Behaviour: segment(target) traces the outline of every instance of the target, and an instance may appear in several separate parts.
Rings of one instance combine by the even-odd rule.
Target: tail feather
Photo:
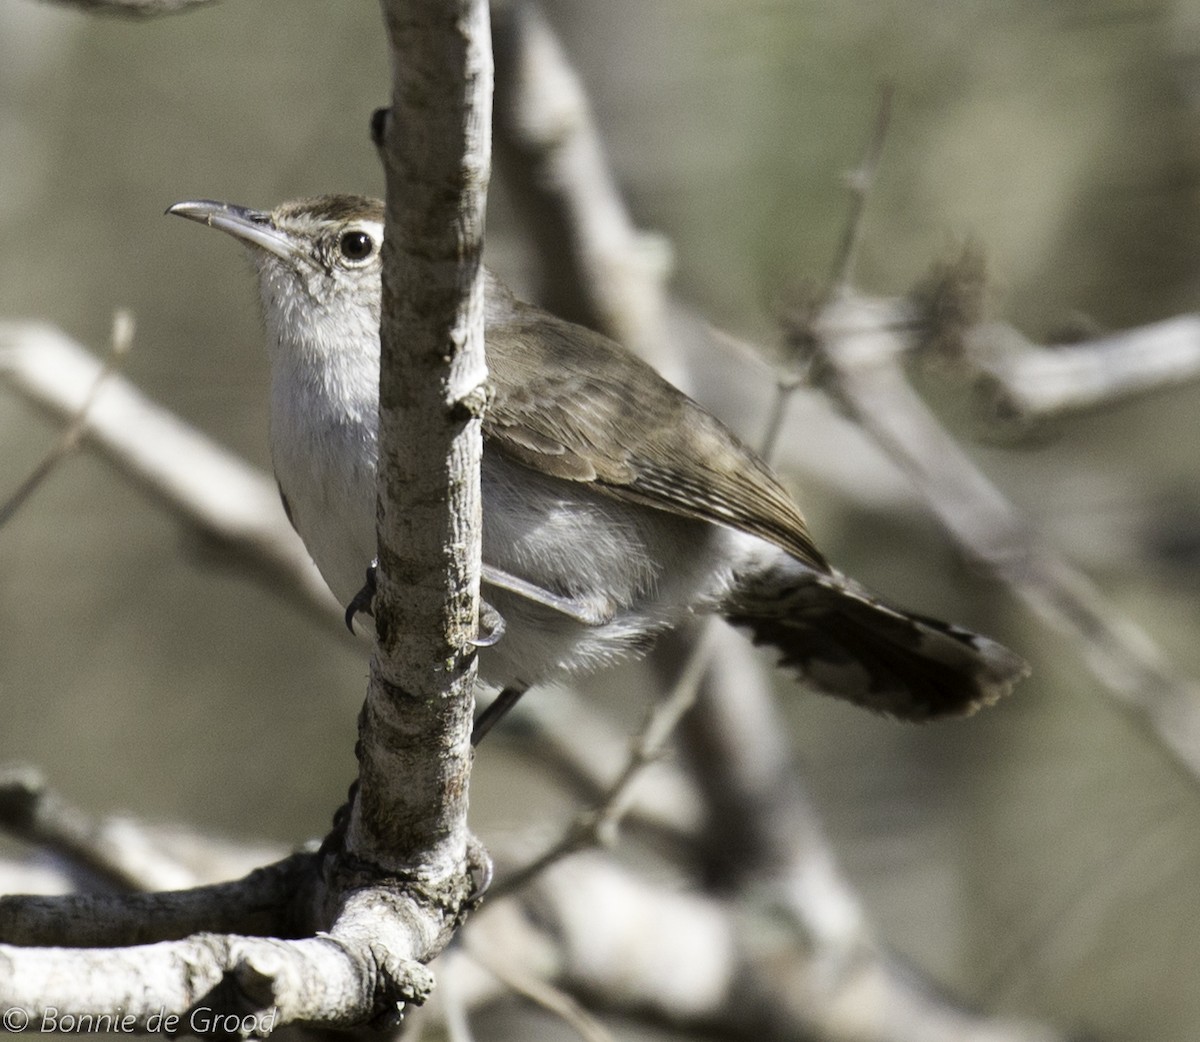
[[[742,585],[723,611],[731,623],[751,630],[756,644],[771,645],[781,651],[781,661],[822,692],[901,719],[917,721],[968,715],[1008,694],[1029,669],[1024,660],[998,643],[960,627],[891,607],[839,573],[824,574],[798,568],[782,574],[777,568]]]

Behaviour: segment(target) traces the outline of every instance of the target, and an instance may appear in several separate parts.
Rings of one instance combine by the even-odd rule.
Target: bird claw
[[[491,605],[486,601],[481,599],[479,604],[478,621],[478,633],[469,643],[476,648],[491,647],[498,643],[506,629],[506,623],[502,615]]]
[[[353,635],[355,618],[361,613],[373,617],[372,606],[377,587],[376,577],[377,573],[378,560],[374,559],[366,571],[364,586],[354,596],[345,610],[344,620],[348,629]]]

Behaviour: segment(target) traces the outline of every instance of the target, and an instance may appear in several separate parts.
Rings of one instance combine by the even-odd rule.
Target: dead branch
[[[1005,430],[1036,428],[1048,421],[1099,408],[1151,392],[1200,380],[1200,315],[1184,315],[1078,343],[1050,346],[1037,345],[1006,324],[989,322],[971,330],[965,345],[966,378],[977,382],[976,405],[984,421]]]

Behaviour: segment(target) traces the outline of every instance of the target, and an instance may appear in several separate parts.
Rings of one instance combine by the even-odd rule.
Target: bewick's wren
[[[502,638],[479,653],[482,680],[512,690],[645,651],[658,633],[694,612],[718,612],[782,652],[782,661],[819,690],[898,717],[917,720],[965,714],[1005,694],[1027,672],[1024,662],[999,644],[965,630],[889,607],[828,566],[810,538],[804,519],[767,466],[714,418],[613,341],[519,301],[489,272],[486,284],[486,344],[492,399],[483,422],[483,596],[506,623]],[[167,211],[226,231],[248,245],[257,270],[271,366],[271,447],[274,466],[287,513],[333,592],[345,604],[356,594],[375,551],[375,521],[382,203],[360,197],[331,196],[286,203],[267,213],[209,201],[177,203]]]

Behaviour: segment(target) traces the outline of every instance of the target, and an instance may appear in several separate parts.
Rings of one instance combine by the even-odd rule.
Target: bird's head
[[[248,247],[258,274],[263,312],[271,348],[328,358],[354,344],[356,353],[372,358],[377,372],[384,204],[362,196],[332,195],[286,202],[268,212],[209,200],[179,202],[166,211],[232,234]]]

